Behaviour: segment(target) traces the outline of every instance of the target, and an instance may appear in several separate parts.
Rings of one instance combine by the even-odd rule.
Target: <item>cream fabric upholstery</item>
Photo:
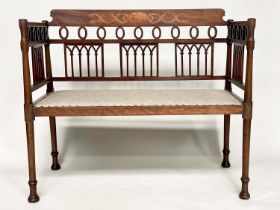
[[[170,89],[166,90],[162,89],[142,90],[136,90],[131,90],[66,90],[54,92],[39,100],[35,104],[36,107],[56,107],[79,106],[141,106],[182,105],[241,105],[241,102],[239,101],[226,91],[222,90],[208,89],[209,90],[199,89]]]

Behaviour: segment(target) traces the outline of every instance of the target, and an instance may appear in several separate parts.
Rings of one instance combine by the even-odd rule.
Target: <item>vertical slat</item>
[[[239,57],[238,64],[237,79],[239,82],[240,78],[240,74],[241,70],[242,60],[241,55],[242,57],[241,47],[238,47],[238,59]]]
[[[244,46],[234,45],[233,54],[233,67],[232,78],[241,83],[243,83],[243,79],[244,57]]]
[[[102,65],[101,63],[102,67],[101,66],[102,69],[102,77],[106,76],[105,75],[104,68],[104,44],[102,44],[101,47],[101,53],[102,53],[101,57],[101,61]]]
[[[237,58],[236,73],[236,79],[238,82],[238,77],[240,69],[239,70],[240,66],[240,59],[241,61],[240,56],[240,48],[241,47],[237,46]]]
[[[200,49],[201,46],[200,46],[198,47],[197,48],[197,76],[201,75],[200,74],[200,51],[201,47]]]
[[[236,57],[237,55],[237,59],[236,63],[237,61],[236,66],[236,73],[235,77],[238,82],[239,78],[240,66],[240,60],[241,62],[240,55],[240,48],[241,47],[237,46]]]
[[[33,74],[34,81],[33,82],[35,85],[37,82],[38,68],[38,61],[37,48],[34,48],[34,55],[33,55],[34,57],[34,61]]]
[[[65,73],[65,77],[68,77],[68,73],[67,60],[67,51],[65,43],[64,46],[64,59]]]
[[[73,58],[74,52],[73,54],[74,48],[72,48],[70,52],[71,64],[71,69],[72,77],[74,77],[74,63]]]
[[[182,51],[180,53],[181,57],[181,76],[184,76],[184,51],[183,53],[184,48],[180,50]]]
[[[214,74],[214,44],[211,44],[211,76],[215,75]]]
[[[177,48],[178,46],[175,42],[175,75],[177,78],[178,74],[178,66],[177,61],[178,63],[177,59],[178,61],[177,54]]]
[[[32,65],[33,79],[33,83],[34,85],[37,84],[42,81],[45,80],[44,60],[43,55],[43,47],[32,47],[31,53],[32,57]]]
[[[235,46],[235,60],[234,64],[235,62],[234,67],[235,65],[234,72],[234,78],[237,79],[237,75],[236,77],[238,69],[238,61],[239,63],[238,54],[238,46]]]
[[[132,46],[132,47],[134,54],[134,75],[137,76],[137,48],[138,50],[137,46],[135,49],[134,46]]]
[[[150,76],[153,76],[153,50],[156,48],[152,48],[152,51],[149,47],[150,51]]]
[[[233,52],[233,60],[232,73],[232,77],[235,78],[235,74],[236,66],[235,68],[236,64],[236,45],[234,45]]]
[[[98,68],[98,50],[95,50],[95,63],[96,73],[96,77],[100,76],[99,75]]]
[[[37,84],[38,70],[38,61],[37,48],[34,48],[34,73],[33,71],[34,77],[34,82],[33,80],[34,84]]]
[[[159,76],[159,47],[157,43],[156,46],[156,66],[157,74],[155,75]]]
[[[226,74],[225,89],[231,91],[232,89],[231,83],[228,81],[231,77],[232,65],[232,43],[227,43],[227,53],[226,68]]]
[[[243,83],[243,69],[244,65],[243,67],[244,59],[244,46],[236,46],[236,52],[238,59],[236,61],[236,72],[235,79],[241,83]]]
[[[46,44],[45,47],[45,54],[46,70],[46,77],[48,78],[52,78],[52,68],[51,63],[50,48],[50,44]],[[47,85],[47,91],[45,92],[49,93],[54,91],[53,83],[51,80]]]
[[[32,74],[33,80],[33,84],[36,84],[36,71],[35,73],[36,69],[36,62],[35,55],[36,57],[35,48],[32,47],[31,51],[32,63],[32,70],[33,76]]]
[[[240,69],[240,75],[239,79],[242,84],[243,82],[243,77],[244,63],[244,46],[242,46],[241,49],[241,62],[240,66],[241,64]]]
[[[38,57],[39,67],[38,71],[39,69],[39,78],[40,80],[44,78],[44,72],[42,71],[44,67],[44,63],[42,61],[43,58],[42,53],[42,49],[41,46],[38,50],[38,54],[39,56]]]
[[[36,75],[36,84],[38,82],[40,75],[40,70],[39,72],[40,66],[39,54],[39,50],[40,49],[36,48],[35,53],[36,67],[35,68],[36,72],[35,77]]]
[[[87,49],[87,65],[88,77],[90,77],[90,51],[92,46],[88,46],[90,47]]]
[[[41,56],[41,53],[40,48],[37,48],[37,78],[39,81],[42,75],[41,72],[42,65],[41,64],[41,58],[40,60]]]
[[[121,43],[119,44],[119,48],[120,62],[120,74],[122,78],[123,76],[123,50],[122,49],[123,47]]]
[[[40,64],[41,68],[40,71],[41,69],[40,73],[41,77],[40,75],[40,80],[44,80],[45,78],[45,73],[44,68],[45,70],[44,64],[43,51],[43,47],[40,47]]]
[[[207,76],[208,72],[208,57],[207,59],[208,55],[208,47],[203,48],[205,49],[205,76]]]
[[[188,46],[189,63],[189,76],[193,75],[192,74],[192,59],[191,58],[192,54],[191,50],[192,52],[192,47],[189,48]]]
[[[45,78],[45,69],[44,62],[43,53],[44,55],[43,51],[43,47],[41,47],[40,52],[40,63],[41,69],[40,73],[41,77],[41,80],[44,80]]]
[[[142,51],[142,64],[143,72],[143,76],[145,76],[145,49],[146,49],[144,46],[143,50],[141,47]]]
[[[82,49],[82,46],[79,50],[78,48],[79,63],[79,72],[81,78],[82,76],[82,51],[81,53]]]
[[[127,77],[129,77],[129,51],[128,53],[129,48],[126,52],[126,60],[127,64],[126,62],[127,66],[126,64],[127,70]]]

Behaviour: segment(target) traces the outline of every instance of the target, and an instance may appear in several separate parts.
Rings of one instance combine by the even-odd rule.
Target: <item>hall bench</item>
[[[235,114],[243,115],[243,143],[242,166],[242,188],[239,197],[243,199],[249,199],[250,195],[248,191],[249,175],[249,158],[250,136],[252,113],[252,71],[254,42],[255,19],[251,18],[246,21],[223,20],[225,13],[223,9],[175,9],[171,10],[51,10],[52,21],[30,22],[25,19],[19,19],[23,68],[24,92],[24,107],[28,152],[29,180],[30,194],[27,200],[32,203],[39,202],[35,165],[34,126],[35,117],[48,116],[50,124],[52,165],[50,169],[59,170],[56,130],[56,116],[116,116],[151,115],[224,115],[224,139],[222,167],[226,168],[230,167],[229,152],[230,115]],[[75,89],[54,91],[54,83],[65,82],[148,81],[188,81],[186,80],[217,81],[224,81],[224,87],[220,89],[199,88],[191,89],[152,88],[148,89],[89,89],[85,90]],[[54,57],[64,65],[63,70],[55,74],[52,70],[50,46],[54,47],[52,53],[59,53],[57,46],[61,46],[62,58]],[[224,55],[215,56],[216,46],[223,46],[226,52],[224,53],[225,65],[214,65],[216,60]],[[46,86],[46,94],[34,101],[34,92]],[[171,67],[167,67],[160,57],[167,61],[172,60]],[[114,47],[114,56],[110,55],[109,45]],[[168,45],[172,50],[164,50],[163,45]],[[114,58],[118,60],[114,62],[107,60]],[[222,66],[222,73],[216,70]],[[117,62],[117,70],[112,69]]]

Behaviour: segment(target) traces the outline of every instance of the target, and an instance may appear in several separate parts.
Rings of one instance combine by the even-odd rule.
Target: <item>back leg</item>
[[[225,168],[229,168],[230,167],[229,156],[230,151],[229,148],[229,142],[230,126],[230,115],[224,115],[224,139],[223,156],[223,161],[221,165],[221,166]]]
[[[58,158],[57,143],[56,126],[56,122],[55,117],[49,117],[50,127],[51,137],[51,141],[52,153],[51,151],[52,159],[52,164],[51,169],[54,170],[59,170],[60,168],[60,166],[58,162]]]

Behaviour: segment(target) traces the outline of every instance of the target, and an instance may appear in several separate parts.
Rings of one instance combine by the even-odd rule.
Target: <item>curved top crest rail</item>
[[[59,26],[63,25],[68,26],[108,26],[106,27],[115,26],[160,26],[194,26],[225,25],[228,23],[222,19],[224,18],[225,12],[223,9],[184,9],[162,10],[64,10],[56,9],[51,11],[51,17],[54,19],[48,25]]]

